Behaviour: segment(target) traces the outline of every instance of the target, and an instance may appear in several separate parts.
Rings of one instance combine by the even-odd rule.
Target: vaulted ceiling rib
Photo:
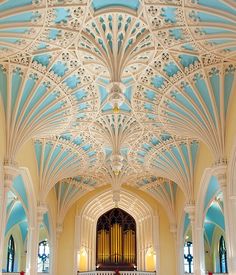
[[[213,156],[215,162],[225,162],[225,144],[226,122],[230,102],[234,92],[236,68],[236,6],[233,0],[216,0],[212,1],[196,0],[133,0],[123,4],[118,0],[107,1],[69,0],[18,0],[17,4],[12,0],[0,1],[0,92],[6,117],[6,161],[14,163],[16,156],[23,144],[33,138],[34,140],[42,200],[54,186],[58,200],[58,213],[68,206],[73,200],[102,185],[112,185],[113,200],[118,203],[120,199],[120,189],[123,184],[131,185],[149,193],[163,204],[167,203],[169,215],[173,215],[173,208],[177,186],[182,190],[188,203],[194,202],[194,170],[200,141],[207,145]]]

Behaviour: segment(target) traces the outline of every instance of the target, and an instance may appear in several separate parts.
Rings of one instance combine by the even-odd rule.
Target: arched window
[[[7,272],[14,272],[14,268],[15,252],[15,248],[14,239],[12,235],[11,235],[8,242],[8,246],[7,261]]]
[[[38,272],[49,272],[49,245],[47,239],[44,240],[39,243],[38,254]]]
[[[222,273],[226,273],[228,272],[227,267],[227,253],[226,248],[225,241],[223,236],[222,235],[219,241],[219,251],[220,267],[220,272]]]
[[[187,273],[192,273],[193,271],[193,247],[192,242],[188,242],[190,241],[186,242],[185,241],[184,248],[184,272]]]

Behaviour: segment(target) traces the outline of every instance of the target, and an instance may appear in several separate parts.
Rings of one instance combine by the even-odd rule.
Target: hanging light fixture
[[[114,114],[115,113],[119,113],[120,109],[120,107],[125,101],[124,90],[125,92],[125,86],[123,83],[119,82],[111,82],[108,87],[109,92],[108,101],[112,106]]]
[[[113,171],[116,176],[118,176],[123,166],[123,159],[124,159],[122,155],[120,154],[112,154],[111,158],[110,156],[111,166]]]

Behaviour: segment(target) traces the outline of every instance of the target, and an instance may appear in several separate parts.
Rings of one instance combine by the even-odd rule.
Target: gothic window
[[[39,244],[38,251],[38,272],[49,272],[49,245],[47,240],[45,238],[45,240],[40,242]]]
[[[222,235],[219,241],[219,251],[220,267],[220,272],[222,273],[226,273],[228,272],[227,267],[227,253],[226,248],[225,241],[223,236]]]
[[[184,272],[187,273],[192,273],[193,271],[193,247],[192,242],[188,242],[190,241],[186,242],[185,241],[184,248]]]
[[[11,235],[8,242],[8,246],[7,261],[7,272],[14,272],[14,268],[15,252],[15,246],[13,236]]]

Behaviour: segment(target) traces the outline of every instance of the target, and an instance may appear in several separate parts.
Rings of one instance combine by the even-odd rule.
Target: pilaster
[[[37,275],[38,271],[38,251],[39,237],[40,225],[41,225],[43,221],[43,216],[45,212],[46,214],[47,208],[47,207],[45,203],[38,203],[37,210],[36,208],[37,214],[35,224],[31,224],[29,225],[28,236],[27,250],[26,265],[26,275]]]
[[[234,235],[233,231],[231,235],[230,225],[231,226],[229,223],[230,218],[229,203],[227,187],[227,166],[225,165],[218,165],[213,168],[213,173],[214,175],[217,179],[221,189],[223,197],[223,205],[225,228],[225,236],[227,251],[228,273],[229,271],[230,275],[233,268],[234,262],[233,264],[234,259],[233,250],[233,244],[231,240],[231,236]]]
[[[229,215],[231,223],[230,221],[229,225],[230,235],[230,239],[231,255],[228,255],[228,256],[230,263],[230,274],[235,275],[236,275],[236,234],[235,236],[236,228],[236,196],[231,196],[229,200]]]
[[[7,207],[8,193],[11,189],[15,178],[19,173],[18,167],[17,166],[14,162],[14,166],[10,166],[10,163],[4,162],[3,173],[3,184],[0,191],[0,210],[1,208],[0,215],[0,275],[2,274],[2,270],[3,266],[2,267],[3,261],[2,263],[4,247],[5,231],[6,226],[7,222]]]
[[[190,219],[192,235],[193,249],[193,263],[194,275],[203,275],[204,273],[204,272],[201,268],[200,255],[201,251],[200,250],[201,245],[200,245],[196,228],[196,224],[195,219],[196,221],[195,213],[196,213],[195,209],[196,207],[194,203],[188,203],[187,205],[186,203],[185,209],[184,209],[186,213],[188,213]]]

